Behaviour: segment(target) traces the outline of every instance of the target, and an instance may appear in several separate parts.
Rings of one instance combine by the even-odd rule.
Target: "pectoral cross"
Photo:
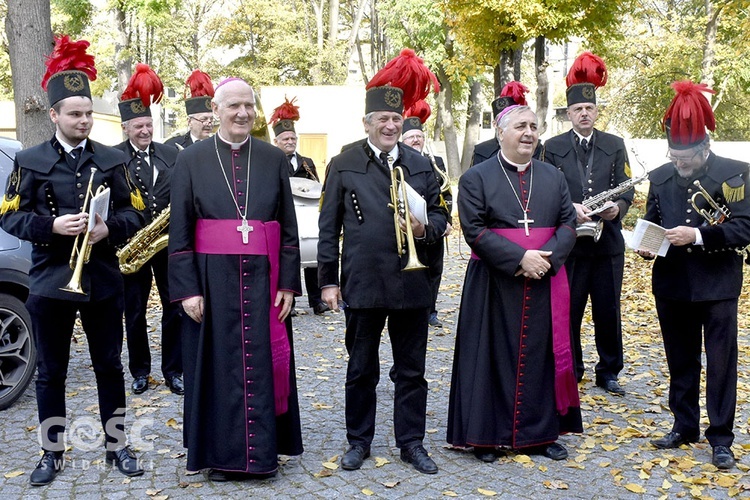
[[[517,221],[520,224],[524,224],[525,231],[525,235],[529,237],[529,224],[533,224],[534,220],[528,218],[528,212],[524,211],[524,218]]]
[[[243,244],[248,244],[249,238],[249,233],[253,231],[253,227],[248,224],[247,220],[244,217],[242,220],[242,224],[236,227],[237,231],[242,233]],[[528,230],[527,233],[528,235]]]

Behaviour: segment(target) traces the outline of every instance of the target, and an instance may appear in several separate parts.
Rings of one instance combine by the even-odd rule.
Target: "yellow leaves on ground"
[[[645,489],[641,486],[637,484],[631,483],[629,483],[625,485],[626,489],[631,492],[640,494],[645,493]]]
[[[331,462],[323,462],[322,465],[324,467],[327,469],[331,470],[335,470],[339,468],[338,464]]]
[[[9,479],[13,478],[18,477],[24,474],[24,471],[20,470],[16,470],[16,471],[9,472],[4,475],[4,477]]]
[[[482,488],[478,488],[477,491],[481,494],[485,496],[496,496],[497,494],[498,493],[492,490]]]
[[[560,490],[565,490],[569,489],[569,485],[561,481],[557,480],[550,481],[546,479],[543,483],[544,487],[549,489]]]
[[[391,462],[386,458],[380,457],[375,457],[375,459],[376,465],[375,463],[376,468],[379,468]]]

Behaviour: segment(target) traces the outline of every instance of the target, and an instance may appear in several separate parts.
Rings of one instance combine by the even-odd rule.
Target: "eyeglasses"
[[[703,149],[698,149],[694,154],[688,157],[676,156],[668,152],[666,156],[669,160],[673,163],[681,162],[686,163],[692,162],[699,154],[703,153]]]
[[[202,119],[197,118],[191,116],[190,119],[195,120],[203,124],[204,125],[211,125],[215,122],[213,117],[209,117]]]

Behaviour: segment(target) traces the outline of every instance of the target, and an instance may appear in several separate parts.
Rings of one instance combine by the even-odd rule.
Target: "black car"
[[[30,244],[0,230],[0,410],[6,409],[22,396],[32,379],[36,369],[36,359],[37,355],[31,331],[30,316],[24,305],[28,295],[31,248]],[[5,180],[11,171],[16,152],[22,149],[21,143],[12,139],[0,138],[0,180]]]

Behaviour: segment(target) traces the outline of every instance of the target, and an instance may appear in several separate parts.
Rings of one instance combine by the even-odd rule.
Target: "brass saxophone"
[[[120,272],[124,274],[132,274],[136,272],[158,252],[163,249],[168,245],[168,235],[165,231],[169,224],[170,212],[170,206],[167,206],[151,223],[137,232],[124,247],[117,251]]]
[[[639,177],[628,179],[613,188],[586,199],[581,203],[591,211],[602,209],[606,203],[615,199],[635,186],[648,178],[648,173],[645,173]],[[577,237],[588,236],[592,236],[597,243],[600,238],[603,228],[603,219],[600,218],[596,220],[579,224],[576,228]]]

